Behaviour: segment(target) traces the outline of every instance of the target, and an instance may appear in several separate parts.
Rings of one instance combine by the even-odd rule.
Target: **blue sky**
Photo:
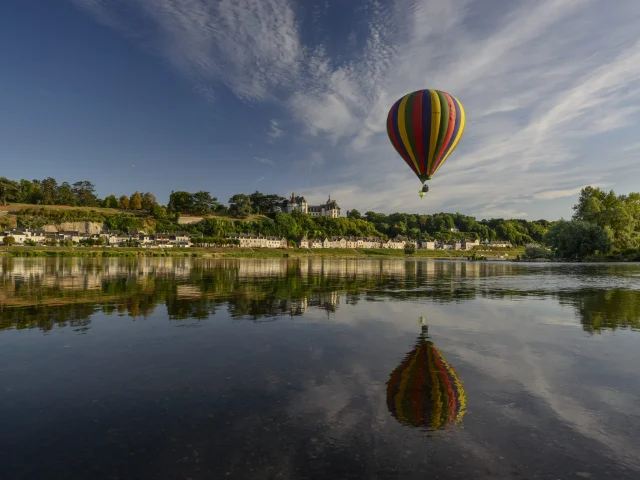
[[[590,184],[625,192],[638,190],[640,147],[637,127],[640,116],[640,1],[616,0],[615,8],[600,0],[304,0],[10,0],[0,3],[0,174],[14,179],[53,176],[61,181],[94,180],[100,195],[152,191],[165,203],[171,190],[207,190],[224,201],[237,192],[302,193],[314,204],[331,195],[346,209],[419,212],[456,211],[480,217],[560,218],[569,216],[580,188]],[[398,97],[421,88],[440,88],[462,100],[469,120],[463,141],[430,184],[431,192],[421,200],[417,194],[420,183],[388,142],[385,129],[386,112]]]

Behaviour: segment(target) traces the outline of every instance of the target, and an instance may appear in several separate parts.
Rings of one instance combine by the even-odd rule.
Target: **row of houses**
[[[31,229],[21,229],[17,228],[0,232],[0,243],[4,242],[4,237],[13,237],[15,244],[22,245],[34,243],[38,245],[57,244],[68,241],[76,244],[93,241],[94,243],[112,247],[119,246],[134,246],[163,248],[176,247],[191,247],[190,235],[185,232],[177,232],[169,234],[153,234],[137,233],[133,234],[116,231],[106,231],[101,233],[89,234],[76,231],[69,231],[47,232],[43,230]]]
[[[186,232],[163,233],[157,234],[135,233],[131,234],[117,231],[107,231],[95,234],[87,234],[74,231],[47,232],[43,230],[21,229],[11,229],[0,233],[0,244],[5,237],[12,236],[16,245],[33,244],[43,245],[56,244],[69,241],[74,244],[91,243],[112,247],[121,246],[134,246],[148,248],[190,247],[202,243],[198,241],[199,236],[191,235]],[[308,238],[303,236],[297,243],[297,247],[307,249],[404,249],[405,245],[412,244],[418,248],[430,250],[470,250],[482,246],[507,248],[511,246],[508,242],[480,242],[476,239],[472,240],[457,240],[450,242],[423,240],[418,242],[402,237],[385,240],[378,238],[340,237]],[[284,237],[243,234],[233,234],[226,237],[231,243],[244,248],[289,248],[289,241]]]
[[[430,250],[472,250],[479,247],[492,248],[511,248],[512,246],[511,242],[499,241],[485,241],[481,242],[477,239],[469,240],[471,239],[464,239],[460,240],[456,240],[448,242],[429,240],[422,240],[419,244],[419,248]]]
[[[318,248],[365,249],[373,249],[377,248],[390,249],[403,249],[407,243],[417,243],[398,236],[394,239],[384,240],[377,238],[338,237],[328,238],[315,238],[311,239],[304,237],[299,240],[298,245],[299,248],[313,249]]]

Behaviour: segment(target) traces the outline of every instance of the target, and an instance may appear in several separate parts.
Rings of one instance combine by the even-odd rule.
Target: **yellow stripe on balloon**
[[[435,365],[433,348],[429,348],[427,351],[428,359],[428,366],[432,382],[431,405],[431,428],[434,429],[438,428],[440,422],[439,421],[442,411],[442,405],[439,380],[438,379],[438,373]]]
[[[459,410],[453,422],[455,424],[459,423],[466,412],[466,394],[462,385],[462,384],[454,370],[448,363],[444,358],[440,357],[442,363],[453,379],[457,389],[457,401],[459,405]]]
[[[463,107],[460,101],[453,97],[452,98],[457,104],[459,108],[461,116],[460,127],[457,134],[455,139],[448,151],[446,155],[442,160],[435,171],[434,174],[440,169],[445,162],[449,156],[455,149],[458,143],[461,139],[463,135],[465,129],[466,123],[466,115]]]
[[[404,145],[406,150],[414,164],[417,170],[420,171],[420,167],[419,167],[409,141],[407,131],[405,118],[406,110],[406,105],[410,96],[411,95],[406,95],[402,100],[399,107],[398,116],[398,127],[402,141]]]
[[[406,394],[407,387],[412,369],[418,359],[419,355],[415,354],[400,376],[402,377],[398,392],[394,397],[394,401],[396,408],[396,415],[400,421],[409,422],[409,419],[404,415],[403,404],[404,398]]]
[[[427,173],[431,170],[434,159],[434,155],[438,137],[441,119],[441,110],[440,99],[436,91],[432,90],[429,90],[431,98],[431,130],[430,135],[428,164]]]

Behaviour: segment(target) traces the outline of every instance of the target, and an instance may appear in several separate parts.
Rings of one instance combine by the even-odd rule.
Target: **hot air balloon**
[[[410,93],[397,100],[390,110],[387,119],[387,133],[392,144],[398,153],[418,177],[424,186],[419,193],[421,198],[430,189],[423,183],[431,178],[440,169],[462,138],[466,123],[466,118],[464,108],[459,100],[446,92],[430,89],[425,89]]]
[[[406,355],[405,359],[391,374],[387,384],[387,406],[392,416],[404,425],[432,430],[442,429],[450,424],[458,424],[464,415],[466,406],[466,395],[462,385],[455,372],[428,337],[428,327],[423,325],[416,347]]]

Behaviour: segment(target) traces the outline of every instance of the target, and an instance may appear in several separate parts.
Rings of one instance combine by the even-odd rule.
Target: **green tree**
[[[131,195],[129,202],[129,208],[132,210],[141,210],[142,208],[142,198],[141,194],[137,191]]]
[[[193,212],[194,206],[194,200],[192,194],[188,192],[184,191],[172,191],[169,198],[169,202],[167,206],[169,212],[189,213]]]
[[[611,250],[611,240],[607,232],[601,227],[592,223],[576,220],[569,221],[561,220],[551,227],[545,236],[545,244],[551,248],[557,258],[580,260],[586,257],[597,253],[606,254]]]
[[[354,209],[353,209],[346,212],[346,216],[347,218],[360,219],[362,218],[361,214],[358,210]]]
[[[199,191],[192,195],[190,202],[191,204],[190,210],[183,210],[183,211],[197,215],[204,215],[213,213],[215,211],[218,204],[217,198],[211,196],[210,192],[204,191]]]
[[[42,197],[41,202],[46,205],[55,205],[57,200],[57,190],[58,186],[56,180],[50,177],[48,177],[40,182],[40,185],[42,193]]]
[[[119,207],[118,200],[115,196],[115,195],[111,194],[104,199],[104,207],[107,208],[111,208],[116,209]]]
[[[18,196],[21,203],[37,203],[38,199],[36,193],[38,190],[33,182],[23,179],[20,181],[19,194]]]
[[[229,199],[229,205],[230,203],[229,211],[230,215],[236,218],[245,218],[249,216],[252,212],[252,208],[251,199],[245,194],[236,194]]]
[[[408,233],[409,237],[413,239],[418,240],[421,238],[422,234],[419,228],[416,227],[412,227],[414,228],[409,229]]]
[[[272,194],[264,194],[258,191],[256,191],[249,196],[251,201],[253,213],[260,214],[272,217],[283,209],[286,199],[278,195]]]
[[[156,196],[149,192],[147,192],[142,194],[142,199],[141,203],[142,205],[142,209],[151,212],[151,209],[153,205],[157,204]]]
[[[606,192],[598,188],[585,187],[581,192],[578,202],[574,207],[574,219],[589,222],[599,226],[608,232],[612,240],[613,248],[619,251],[630,249],[636,249],[640,247],[640,194],[634,193],[627,195],[617,196],[613,190]]]
[[[77,204],[77,200],[72,190],[71,185],[67,182],[63,182],[58,188],[56,196],[56,203],[60,205],[64,205],[73,206]]]
[[[130,206],[129,198],[125,195],[122,195],[119,200],[118,205],[118,207],[119,209],[128,210]]]
[[[404,250],[405,254],[410,255],[415,254],[416,252],[416,246],[415,244],[411,242],[407,242],[404,247]]]
[[[94,184],[88,181],[80,181],[73,184],[72,192],[76,198],[77,205],[81,206],[92,207],[96,206],[98,204],[98,200],[95,194],[95,188]]]
[[[19,193],[19,187],[17,183],[8,179],[4,177],[0,177],[0,202],[4,205],[11,201],[15,201]]]
[[[3,244],[6,246],[11,246],[15,244],[15,238],[12,236],[5,236],[3,239]]]
[[[549,250],[541,246],[531,246],[525,248],[524,257],[528,259],[547,259],[552,257],[552,252]]]

